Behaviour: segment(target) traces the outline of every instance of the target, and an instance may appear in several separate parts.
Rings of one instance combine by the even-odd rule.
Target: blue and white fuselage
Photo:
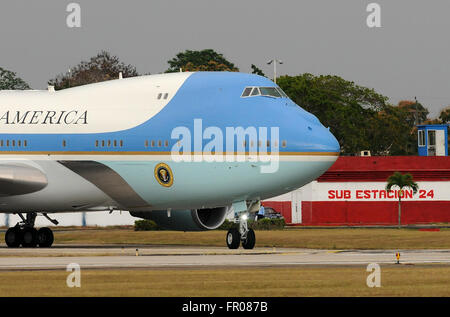
[[[116,209],[145,212],[155,210],[186,210],[222,207],[243,201],[256,201],[285,193],[309,183],[327,170],[338,157],[340,149],[337,140],[314,116],[301,108],[283,94],[272,81],[260,76],[240,73],[216,72],[199,72],[155,75],[115,80],[57,91],[0,91],[0,212],[60,212]],[[253,139],[247,134],[242,141],[238,136],[230,143],[227,128],[240,128],[247,132],[256,130],[257,138]],[[251,158],[276,155],[276,169],[270,172],[262,172],[261,168],[271,162]],[[241,155],[241,159],[218,159],[227,155],[231,157]],[[184,160],[176,159],[176,151],[184,156]],[[187,131],[191,133],[182,135],[176,131]],[[223,147],[219,143],[219,137],[223,138]]]

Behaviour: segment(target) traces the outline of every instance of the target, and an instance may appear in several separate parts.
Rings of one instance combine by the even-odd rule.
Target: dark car
[[[264,207],[264,216],[256,214],[256,218],[259,220],[260,219],[266,218],[271,219],[283,219],[284,217],[278,212],[272,208],[270,207]]]

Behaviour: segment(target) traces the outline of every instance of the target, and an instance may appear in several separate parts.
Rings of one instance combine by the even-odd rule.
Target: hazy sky
[[[376,1],[350,0],[153,0],[146,1],[130,0],[38,0],[2,0],[0,4],[0,67],[15,71],[35,89],[45,88],[48,80],[104,49],[119,57],[123,62],[135,65],[140,73],[157,73],[168,69],[167,61],[182,50],[212,48],[222,53],[244,72],[249,72],[252,62],[272,77],[272,68],[265,63],[274,56],[285,63],[279,67],[279,74],[295,75],[306,72],[317,74],[335,74],[364,86],[368,86],[389,97],[392,103],[416,97],[437,116],[440,108],[450,104],[450,18],[450,0],[380,0]],[[381,5],[381,28],[369,28],[366,23],[367,17],[366,6],[373,1]],[[66,7],[71,1],[81,5],[81,28],[68,28]]]

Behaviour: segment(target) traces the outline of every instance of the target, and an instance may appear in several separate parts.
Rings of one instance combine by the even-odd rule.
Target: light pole
[[[281,65],[282,64],[284,63],[280,60],[276,59],[273,59],[267,62],[268,66],[269,65],[273,63],[274,65],[274,82],[276,85],[277,71],[277,63]]]

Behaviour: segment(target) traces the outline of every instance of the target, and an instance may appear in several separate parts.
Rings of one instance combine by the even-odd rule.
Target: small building
[[[443,124],[441,125],[418,125],[418,152],[419,156],[448,156],[448,124]]]
[[[353,156],[351,157],[339,157],[335,164],[318,179],[292,192],[263,201],[263,206],[271,207],[282,214],[288,224],[295,225],[355,226],[368,225],[396,225],[398,221],[398,190],[387,192],[385,189],[387,178],[395,172],[411,173],[420,190],[415,194],[410,190],[406,190],[402,199],[402,209],[401,220],[402,224],[450,223],[450,157],[446,156],[376,156],[369,157]]]

